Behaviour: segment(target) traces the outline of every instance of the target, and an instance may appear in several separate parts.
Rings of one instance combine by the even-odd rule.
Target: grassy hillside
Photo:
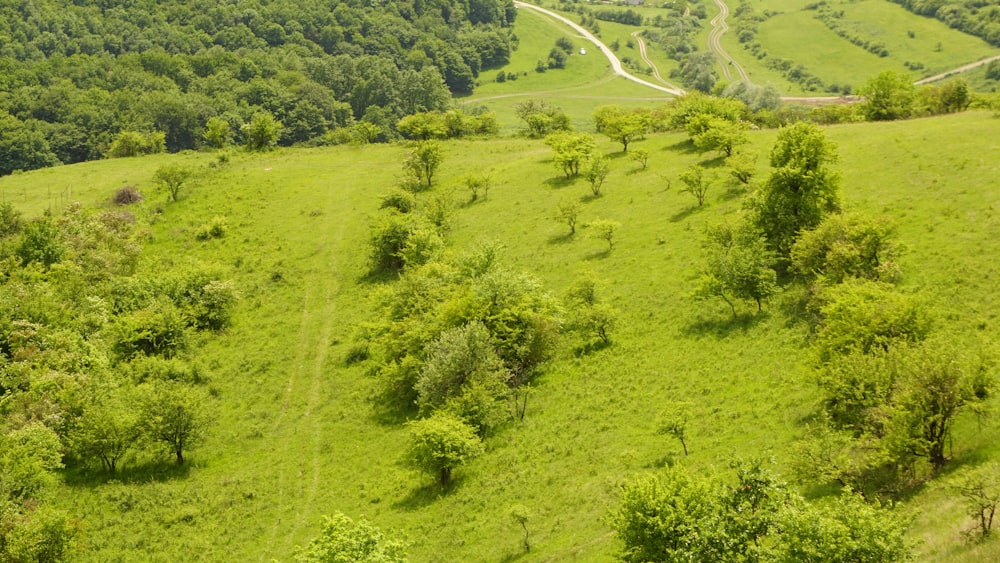
[[[703,160],[679,135],[666,133],[634,144],[652,155],[645,172],[604,141],[614,166],[602,196],[592,199],[583,181],[564,182],[541,141],[506,139],[448,142],[437,192],[455,190],[456,224],[448,243],[459,254],[480,241],[502,240],[507,263],[538,276],[546,289],[559,298],[581,273],[591,271],[604,281],[603,296],[622,313],[611,347],[585,354],[573,337],[566,338],[529,398],[526,417],[488,441],[488,453],[458,473],[458,481],[447,494],[398,462],[406,441],[405,427],[375,415],[372,381],[360,366],[344,366],[353,328],[373,315],[372,292],[382,283],[366,277],[367,229],[382,193],[394,184],[406,147],[378,146],[283,150],[260,156],[236,155],[224,166],[210,168],[211,154],[191,154],[96,162],[0,178],[0,194],[28,212],[60,207],[68,198],[101,207],[121,184],[135,184],[150,197],[140,215],[153,220],[142,269],[151,273],[191,262],[215,264],[236,282],[241,296],[231,329],[198,345],[194,362],[204,370],[217,399],[217,422],[206,444],[193,452],[183,471],[128,463],[114,481],[99,473],[68,470],[56,502],[81,520],[81,561],[290,560],[290,553],[317,533],[320,516],[341,510],[409,539],[412,561],[608,561],[618,546],[605,518],[618,501],[618,486],[631,476],[675,462],[706,473],[724,471],[733,456],[772,456],[786,478],[790,445],[815,407],[807,331],[787,314],[785,298],[773,299],[763,316],[733,322],[725,303],[695,302],[690,295],[702,254],[702,229],[736,213],[743,195],[718,182],[701,209],[690,195],[666,187],[687,165]],[[846,207],[894,217],[907,252],[902,260],[903,288],[926,295],[939,313],[939,328],[974,332],[994,341],[1000,334],[996,240],[1000,237],[1000,196],[992,186],[1000,150],[1000,121],[980,112],[922,120],[834,127],[825,132],[838,146]],[[966,545],[959,535],[971,523],[943,489],[929,487],[915,491],[903,508],[918,514],[913,531],[922,561],[979,561],[1000,558],[999,544]],[[953,446],[953,467],[1000,455],[996,422],[962,418]],[[612,253],[583,230],[574,237],[550,217],[565,198],[583,200],[582,223],[601,217],[622,222],[619,241]],[[204,172],[178,202],[169,204],[150,187],[154,170],[174,160],[197,166]],[[654,432],[655,417],[666,404],[679,399],[696,403],[686,458],[677,443]],[[485,201],[468,204],[458,178],[489,168],[496,184]],[[521,530],[508,514],[515,503],[530,508],[531,553],[521,554]],[[196,241],[196,228],[222,214],[230,227],[223,240]],[[762,175],[775,131],[757,131],[751,135]]]

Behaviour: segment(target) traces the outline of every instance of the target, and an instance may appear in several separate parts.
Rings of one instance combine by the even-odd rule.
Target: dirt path
[[[655,63],[648,57],[645,43],[640,36],[641,31],[636,31],[631,33],[631,35],[636,41],[640,52],[640,56],[644,62],[646,62],[652,70],[653,75],[657,80],[666,85],[679,90],[681,89],[667,81],[661,76]]]
[[[624,70],[620,61],[610,49],[589,31],[571,20],[557,13],[541,7],[515,0],[515,5],[519,8],[524,8],[534,10],[556,19],[568,25],[583,37],[593,43],[604,55],[608,60],[615,74],[644,86],[676,96],[684,95],[684,91],[678,88],[659,85],[647,81],[633,75]]]
[[[914,85],[923,85],[947,78],[953,75],[961,73],[988,64],[993,61],[1000,60],[1000,55],[995,55],[954,69],[916,81]]]
[[[311,507],[321,484],[323,424],[319,417],[314,415],[322,396],[322,384],[332,328],[335,321],[334,298],[338,291],[337,278],[328,271],[309,272],[303,281],[302,309],[294,354],[288,368],[288,380],[284,386],[281,407],[272,430],[281,453],[277,458],[279,465],[275,470],[275,501],[271,508],[276,518],[269,531],[268,545],[276,552],[272,555],[292,552],[292,542],[298,530],[315,523],[307,520],[313,513]],[[324,228],[328,231],[322,240],[339,240],[344,230],[344,222],[327,222]],[[331,245],[320,250],[326,257],[325,263],[335,264],[336,255]],[[335,208],[334,190],[330,190],[327,207]],[[297,443],[300,447],[292,450]]]
[[[722,36],[729,30],[726,20],[730,12],[727,4],[722,0],[715,0],[716,5],[719,7],[720,12],[710,22],[713,27],[709,35],[708,42],[709,48],[719,57],[723,60],[722,67],[723,74],[727,80],[732,80],[732,75],[729,68],[730,64],[736,70],[740,77],[741,81],[751,85],[749,77],[744,68],[727,53],[722,46],[721,41]]]

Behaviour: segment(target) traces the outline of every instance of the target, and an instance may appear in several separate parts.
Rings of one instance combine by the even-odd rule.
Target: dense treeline
[[[947,2],[943,0],[892,0],[912,12],[921,15],[933,17],[947,24],[951,27],[970,34],[978,36],[993,45],[1000,45],[1000,3],[995,0],[967,0],[960,2]]]
[[[164,133],[166,150],[175,151],[200,147],[208,118],[221,116],[237,134],[256,112],[268,112],[284,125],[279,143],[287,145],[321,139],[325,133],[361,120],[379,126],[381,139],[395,136],[394,125],[400,117],[419,111],[444,110],[452,92],[470,92],[481,69],[503,65],[517,42],[509,27],[516,13],[510,0],[459,0],[397,2],[381,5],[333,0],[306,2],[135,2],[126,7],[107,2],[77,3],[50,0],[42,2],[4,4],[0,9],[0,157],[0,173],[100,158],[121,132]]]

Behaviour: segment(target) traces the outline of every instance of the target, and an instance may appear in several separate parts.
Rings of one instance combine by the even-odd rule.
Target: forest
[[[0,174],[102,158],[122,134],[162,132],[165,138],[148,149],[174,152],[202,147],[206,121],[221,118],[235,137],[242,140],[241,126],[263,111],[284,124],[279,144],[329,143],[328,133],[356,122],[371,123],[382,140],[395,137],[394,123],[413,112],[446,109],[453,94],[471,92],[481,70],[503,65],[517,41],[510,29],[516,13],[510,0],[370,3],[329,1],[315,2],[76,2],[46,0],[4,3],[0,10]]]

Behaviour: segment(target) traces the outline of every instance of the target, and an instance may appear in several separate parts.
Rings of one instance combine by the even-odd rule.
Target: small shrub
[[[23,225],[22,214],[9,202],[2,202],[0,205],[0,239],[20,232]]]
[[[198,240],[206,240],[224,237],[227,229],[226,222],[226,218],[222,216],[215,216],[210,222],[203,225],[199,228],[195,235]]]
[[[134,204],[141,202],[144,198],[135,186],[126,185],[118,189],[113,196],[113,202],[120,206]]]
[[[394,209],[404,214],[412,211],[416,205],[416,199],[412,192],[402,189],[397,188],[390,191],[382,196],[381,201],[380,209]]]

